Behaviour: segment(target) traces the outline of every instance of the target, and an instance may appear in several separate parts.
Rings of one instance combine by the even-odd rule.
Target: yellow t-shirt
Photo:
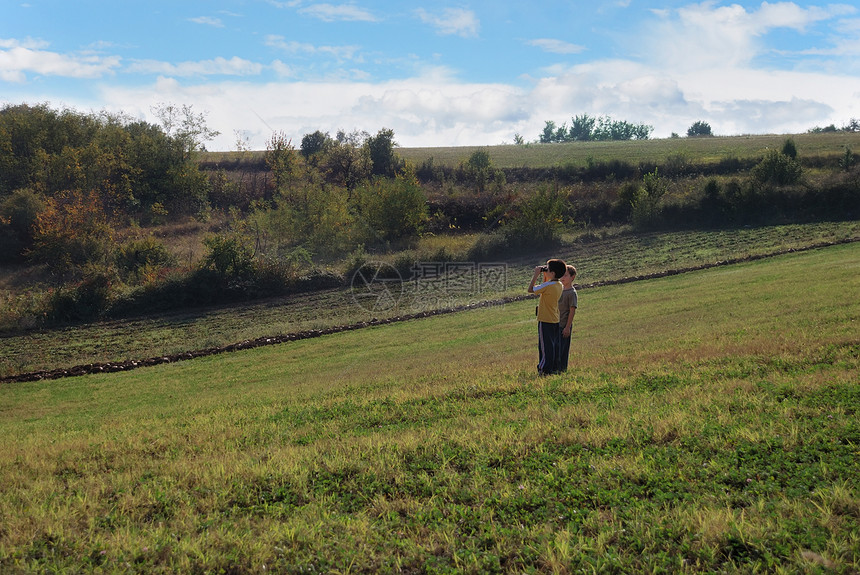
[[[533,291],[540,296],[539,300],[537,318],[538,322],[555,323],[559,323],[559,314],[558,301],[563,290],[563,286],[561,282],[557,280],[553,280],[534,286]]]

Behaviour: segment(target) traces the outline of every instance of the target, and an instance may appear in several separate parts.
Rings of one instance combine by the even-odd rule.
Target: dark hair
[[[560,279],[564,275],[567,270],[566,264],[563,260],[559,259],[551,259],[547,262],[547,266],[550,271],[554,272],[556,279]]]

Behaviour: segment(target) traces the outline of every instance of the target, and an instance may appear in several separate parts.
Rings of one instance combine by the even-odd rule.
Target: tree
[[[712,133],[711,126],[707,122],[701,121],[697,121],[690,126],[687,131],[687,137],[709,137],[713,135]]]
[[[540,143],[583,141],[595,140],[604,141],[630,140],[634,139],[641,140],[648,139],[653,130],[652,126],[641,124],[635,124],[624,121],[617,121],[608,116],[594,118],[587,115],[573,117],[570,129],[564,124],[559,127],[552,121],[547,121],[539,140]]]
[[[280,193],[285,192],[289,192],[294,178],[298,170],[298,158],[290,139],[282,132],[275,132],[267,142],[267,148],[265,156],[265,160],[273,175],[276,191]],[[282,189],[286,186],[286,190]]]
[[[365,144],[368,148],[371,162],[371,174],[381,176],[390,177],[394,176],[398,166],[398,161],[394,149],[397,144],[394,140],[394,130],[382,128],[375,136],[371,136],[366,139]]]
[[[179,107],[173,104],[159,103],[150,110],[159,120],[166,134],[175,141],[186,156],[190,156],[194,152],[205,147],[205,142],[213,139],[221,133],[210,129],[206,124],[206,113],[195,114],[191,105],[183,105]]]
[[[655,168],[653,172],[646,173],[643,177],[643,186],[633,188],[627,193],[631,193],[631,219],[634,227],[641,229],[652,227],[659,223],[660,215],[659,202],[666,193],[668,185]]]
[[[61,191],[46,200],[46,208],[38,214],[34,226],[33,248],[29,255],[38,262],[46,263],[56,271],[65,272],[91,264],[103,264],[111,251],[114,232],[107,217],[102,200],[96,192]]]
[[[427,199],[413,172],[407,169],[404,173],[400,173],[394,179],[377,177],[357,189],[356,198],[360,223],[365,225],[370,236],[368,240],[374,243],[391,241],[419,233],[427,219]]]
[[[788,138],[784,143],[781,152],[786,156],[795,160],[797,156],[797,150],[795,142],[792,138]]]
[[[330,143],[321,157],[319,167],[328,177],[331,182],[344,187],[349,191],[369,176],[371,172],[371,161],[368,147],[362,145],[356,133],[348,134],[339,131],[338,138]]]
[[[464,174],[477,185],[478,193],[483,193],[487,184],[494,177],[495,171],[492,166],[492,164],[488,150],[484,149],[478,149],[473,152],[465,163],[461,165],[461,169]]]
[[[795,158],[789,156],[777,150],[769,150],[761,162],[752,169],[751,173],[755,181],[763,184],[768,183],[778,185],[789,185],[797,183],[800,179],[802,175],[802,167],[799,161]]]
[[[573,118],[569,134],[569,138],[574,141],[586,141],[591,140],[595,125],[596,119],[585,114],[581,115],[578,115]]]
[[[0,247],[0,261],[15,260],[22,256],[22,252],[32,244],[33,228],[38,216],[45,208],[45,201],[43,197],[29,189],[17,189],[11,194],[0,200]]]
[[[539,143],[551,143],[555,141],[554,139],[556,134],[556,125],[554,121],[549,120],[546,121],[544,129],[542,133],[539,138]]]
[[[332,140],[328,134],[318,130],[312,133],[305,134],[302,139],[300,149],[301,153],[306,160],[319,153],[324,152]]]

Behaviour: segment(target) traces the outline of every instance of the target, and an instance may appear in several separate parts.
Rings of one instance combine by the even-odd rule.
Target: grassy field
[[[860,245],[853,243],[660,279],[583,291],[575,323],[570,372],[538,379],[532,301],[373,328],[127,373],[4,386],[0,391],[0,432],[8,445],[0,454],[0,572],[56,572],[191,573],[550,572],[813,572],[856,573],[860,567],[859,447],[860,365]]]
[[[847,146],[854,150],[860,149],[860,133],[837,132],[825,134],[759,135],[701,138],[686,138],[612,142],[578,142],[542,145],[538,144],[479,147],[439,148],[398,148],[397,153],[417,165],[431,157],[436,165],[455,166],[468,159],[473,152],[480,149],[487,150],[495,168],[543,168],[568,165],[585,166],[589,160],[602,161],[622,159],[635,165],[641,162],[663,163],[670,157],[685,157],[688,161],[700,164],[713,164],[725,159],[755,157],[760,157],[769,149],[781,149],[787,138],[793,138],[801,156],[841,156]]]
[[[572,233],[551,253],[509,256],[502,261],[482,262],[488,265],[501,265],[503,272],[496,282],[456,286],[443,282],[432,284],[407,281],[397,295],[396,305],[386,308],[359,305],[353,286],[222,308],[189,310],[183,313],[102,322],[56,330],[36,331],[0,338],[0,377],[16,374],[99,362],[136,360],[231,344],[241,341],[401,315],[524,294],[534,265],[552,256],[559,256],[576,265],[579,271],[577,282],[583,285],[763,254],[770,254],[817,244],[860,238],[860,221],[725,230],[630,234],[624,230]],[[457,253],[480,238],[479,234],[455,237],[430,236],[423,239],[414,255],[421,262],[433,261],[432,254],[442,249]],[[394,263],[395,255],[371,255],[368,259]]]
[[[780,149],[789,137],[795,141],[801,157],[814,157],[842,156],[846,146],[856,152],[860,151],[860,133],[833,132],[816,134],[781,134],[691,138],[659,139],[635,141],[593,142],[578,142],[542,145],[538,144],[422,148],[418,147],[399,147],[396,154],[418,166],[431,157],[435,164],[453,167],[467,160],[475,150],[487,150],[495,168],[543,168],[569,165],[584,166],[589,160],[606,161],[621,159],[634,164],[641,162],[663,162],[671,156],[683,156],[689,161],[701,164],[717,163],[722,160],[736,158],[760,157],[769,149]],[[264,152],[208,152],[200,156],[201,161],[214,163],[259,162]]]

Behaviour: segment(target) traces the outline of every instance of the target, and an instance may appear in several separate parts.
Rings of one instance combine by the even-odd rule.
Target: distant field
[[[853,243],[688,274],[584,291],[575,321],[571,370],[565,375],[537,378],[533,301],[374,328],[126,373],[6,386],[0,389],[0,483],[0,572],[144,573],[499,572],[855,573],[859,569],[860,367],[860,245]]]
[[[584,166],[589,159],[596,161],[622,160],[636,164],[640,162],[663,162],[670,156],[681,154],[690,162],[707,164],[733,158],[760,157],[768,149],[781,149],[786,139],[791,138],[795,141],[800,156],[839,156],[849,147],[856,153],[860,153],[860,133],[838,132],[819,134],[729,136],[725,137],[661,139],[638,141],[604,142],[578,142],[558,144],[543,144],[416,148],[401,147],[396,150],[399,155],[417,166],[432,157],[434,164],[453,167],[468,159],[473,152],[480,149],[487,150],[495,168],[543,168],[569,165]],[[262,152],[215,152],[202,155],[200,160],[215,162],[238,161],[241,157],[246,160],[261,161]]]
[[[781,149],[785,141],[790,137],[794,140],[801,156],[837,156],[843,154],[846,146],[860,153],[860,133],[841,133],[784,135],[759,135],[703,138],[686,138],[613,142],[579,142],[556,144],[537,144],[478,147],[424,148],[399,148],[396,153],[417,165],[431,157],[436,165],[454,166],[467,159],[477,149],[488,149],[494,166],[501,168],[542,168],[567,165],[584,166],[589,159],[596,161],[620,160],[636,164],[643,162],[663,162],[672,155],[683,154],[689,162],[708,164],[731,158],[759,157],[768,149]]]

